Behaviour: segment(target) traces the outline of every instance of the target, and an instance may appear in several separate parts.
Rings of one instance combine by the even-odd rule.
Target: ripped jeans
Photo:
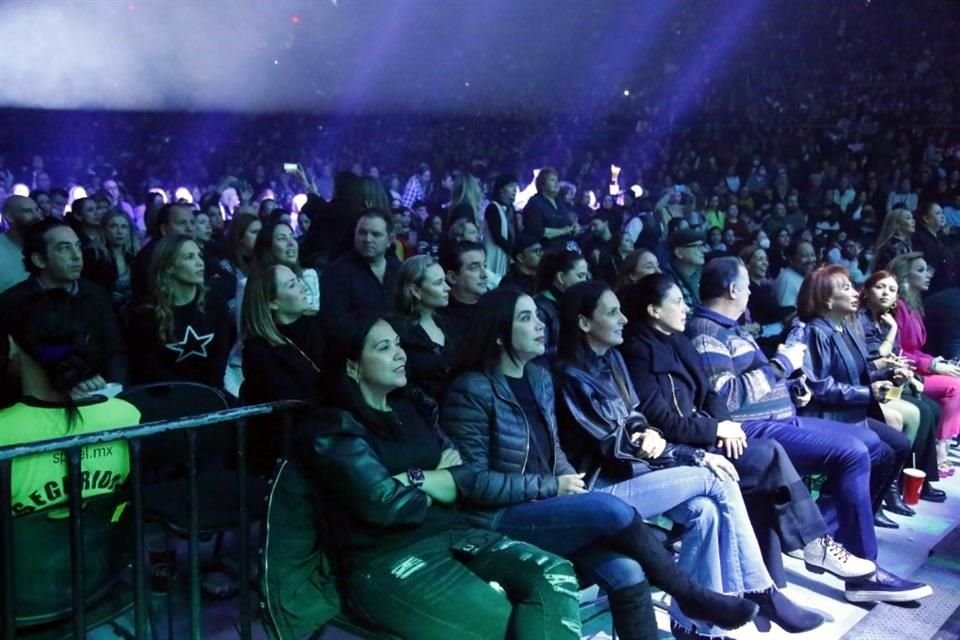
[[[575,640],[580,637],[579,588],[571,562],[526,543],[519,542],[493,532],[482,530],[462,530],[432,535],[402,549],[380,555],[352,572],[345,584],[351,610],[398,637],[428,640],[511,638],[537,640]],[[451,551],[452,547],[464,539],[490,542],[472,554]]]

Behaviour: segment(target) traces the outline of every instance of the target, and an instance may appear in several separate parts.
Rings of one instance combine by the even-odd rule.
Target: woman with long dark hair
[[[101,222],[105,242],[112,264],[112,285],[110,290],[115,308],[119,310],[124,310],[132,298],[132,273],[138,246],[131,219],[122,211],[114,209],[107,212]]]
[[[592,488],[615,495],[634,507],[646,519],[664,515],[683,528],[679,566],[699,583],[715,591],[739,594],[764,592],[773,586],[743,503],[736,470],[726,458],[699,448],[669,443],[637,409],[639,402],[618,348],[623,342],[623,330],[627,322],[617,297],[605,282],[589,281],[567,288],[560,300],[561,326],[556,373],[560,441],[576,469],[595,479]],[[687,619],[674,611],[673,636],[680,638],[701,638],[722,633],[721,629]]]
[[[781,551],[802,551],[806,562],[816,571],[824,568],[827,563],[813,564],[824,559],[823,549],[829,550],[828,557],[837,560],[834,573],[848,580],[857,580],[877,569],[875,564],[853,555],[829,535],[828,526],[806,488],[783,446],[769,437],[748,437],[748,433],[764,433],[778,425],[751,421],[749,432],[742,423],[731,419],[726,401],[708,381],[701,355],[686,334],[688,309],[676,281],[666,274],[652,274],[621,294],[628,319],[628,336],[621,350],[634,387],[639,397],[639,409],[670,441],[711,448],[716,447],[732,461],[740,476],[740,487],[749,511],[752,527],[763,551],[766,566],[778,586],[787,585]],[[764,615],[786,630],[798,631],[809,630],[822,622],[822,616],[799,608],[776,591],[765,593],[761,606]]]
[[[927,474],[920,498],[937,502],[945,500],[945,492],[933,488],[930,482],[939,481],[936,450],[936,428],[941,415],[937,402],[923,393],[924,383],[900,358],[901,351],[898,326],[892,314],[898,300],[899,285],[895,277],[887,271],[877,271],[867,279],[860,294],[860,307],[858,316],[863,333],[869,359],[879,368],[893,371],[902,390],[902,398],[894,400],[888,399],[887,404],[893,404],[904,416],[904,432],[910,440],[919,465]],[[902,405],[910,405],[916,415],[916,420],[906,420],[907,414]]]
[[[609,595],[615,627],[620,638],[657,638],[647,579],[673,595],[676,614],[732,628],[747,623],[757,614],[757,606],[742,599],[709,591],[678,568],[632,506],[609,494],[588,491],[582,474],[571,466],[558,443],[553,386],[548,372],[531,362],[545,353],[546,333],[532,298],[517,291],[496,289],[480,298],[462,360],[464,373],[451,384],[441,411],[441,425],[459,447],[464,462],[476,475],[473,488],[467,495],[473,522],[572,559],[582,574],[599,583]]]
[[[549,358],[555,351],[559,335],[559,317],[558,302],[564,290],[577,283],[585,281],[590,278],[589,266],[585,257],[577,251],[564,250],[556,253],[548,253],[543,256],[538,271],[538,295],[534,299],[547,327],[547,354]]]
[[[345,411],[336,420],[318,419],[318,430],[299,450],[296,460],[315,482],[324,506],[328,548],[351,610],[398,637],[422,639],[579,638],[580,625],[575,574],[569,562],[527,543],[511,540],[497,533],[472,528],[455,506],[476,481],[474,472],[462,464],[458,452],[438,429],[435,405],[424,394],[406,390],[406,357],[396,333],[384,319],[362,313],[339,321],[332,334],[338,352],[339,404]],[[491,588],[489,581],[495,581],[501,589]]]

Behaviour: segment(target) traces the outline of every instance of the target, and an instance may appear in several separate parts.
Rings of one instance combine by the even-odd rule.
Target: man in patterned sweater
[[[791,396],[788,378],[802,366],[805,345],[781,346],[773,360],[768,360],[748,333],[739,329],[737,321],[746,308],[750,293],[750,280],[743,262],[733,256],[713,259],[703,270],[700,287],[703,304],[695,308],[685,330],[699,353],[704,370],[714,389],[725,400],[732,419],[742,421],[742,427],[748,436],[773,438],[782,445],[801,474],[823,474],[827,476],[818,504],[836,539],[854,555],[876,561],[877,545],[873,517],[885,490],[894,460],[893,452],[869,430],[858,425],[797,416]],[[901,579],[877,566],[876,571],[868,576],[846,580],[845,597],[852,601],[909,601],[932,593],[928,586]],[[799,383],[792,383],[804,390],[796,397],[801,406],[810,401],[810,392]],[[839,546],[825,551],[843,561],[845,554]],[[872,476],[882,480],[871,483]]]

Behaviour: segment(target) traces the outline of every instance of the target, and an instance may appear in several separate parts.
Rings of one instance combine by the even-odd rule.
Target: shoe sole
[[[844,596],[847,601],[856,603],[871,602],[906,602],[918,600],[933,595],[933,589],[928,585],[925,585],[912,589],[901,591],[886,591],[882,590],[872,591],[868,590],[852,592],[845,592]]]
[[[876,566],[868,572],[861,574],[845,576],[820,566],[810,564],[804,561],[805,566],[808,571],[815,574],[822,574],[827,573],[841,580],[855,580],[865,578],[876,572]]]

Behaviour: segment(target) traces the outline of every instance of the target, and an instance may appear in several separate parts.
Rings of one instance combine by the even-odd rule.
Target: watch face
[[[422,486],[425,480],[425,476],[424,472],[420,469],[416,468],[412,468],[408,470],[408,478],[412,484],[418,488]]]

